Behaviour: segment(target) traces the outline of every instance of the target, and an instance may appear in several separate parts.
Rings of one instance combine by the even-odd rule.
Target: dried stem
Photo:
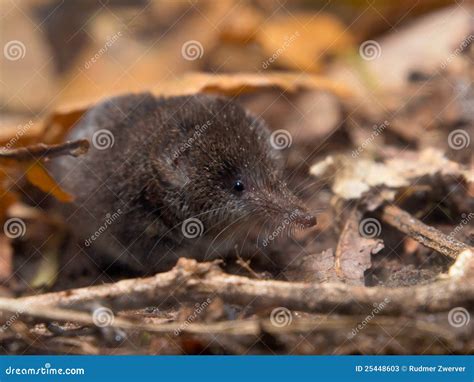
[[[111,321],[111,326],[132,331],[145,331],[164,334],[177,333],[198,334],[196,335],[220,334],[241,336],[245,335],[258,336],[263,332],[275,334],[306,333],[317,331],[340,330],[347,335],[367,316],[342,316],[292,319],[289,315],[284,325],[280,323],[276,325],[269,319],[262,319],[256,318],[208,323],[173,322],[169,323],[145,323],[135,322],[116,316]],[[0,310],[14,314],[21,311],[21,316],[41,320],[63,322],[72,322],[83,325],[94,326],[94,321],[91,314],[67,309],[51,307],[47,309],[33,305],[26,305],[13,299],[0,298]],[[404,318],[403,328],[416,331],[418,335],[435,335],[451,341],[455,338],[454,333],[439,326],[423,320],[414,320],[410,318]],[[399,332],[400,319],[381,315],[366,323],[369,331],[371,325],[379,330],[381,326],[389,333],[395,330]]]
[[[316,284],[267,280],[258,280],[224,273],[215,263],[199,263],[194,260],[181,258],[172,270],[149,278],[144,278],[125,280],[112,284],[107,284],[17,299],[19,304],[48,306],[75,307],[81,308],[94,302],[102,302],[117,310],[128,308],[140,308],[148,306],[163,306],[166,301],[200,301],[211,295],[236,304],[247,305],[254,304],[260,308],[282,306],[292,310],[319,313],[334,312],[352,314],[366,314],[375,305],[387,300],[391,301],[384,308],[384,315],[400,315],[415,312],[436,312],[445,311],[457,306],[474,307],[474,287],[470,277],[451,277],[426,285],[421,285],[410,288],[396,288],[352,286],[339,283]],[[473,261],[472,252],[466,251],[471,254],[469,262]]]
[[[440,231],[430,226],[428,226],[407,212],[402,210],[394,205],[388,205],[384,207],[382,214],[382,219],[387,223],[391,225],[420,243],[443,254],[444,255],[456,259],[459,253],[467,249],[473,251],[473,248],[453,238],[444,234]]]
[[[12,159],[18,161],[29,161],[37,159],[46,159],[64,155],[77,156],[81,155],[87,152],[89,147],[89,141],[86,139],[72,141],[59,144],[50,145],[42,144],[31,145],[31,146],[5,150],[0,148],[0,160],[5,159]]]

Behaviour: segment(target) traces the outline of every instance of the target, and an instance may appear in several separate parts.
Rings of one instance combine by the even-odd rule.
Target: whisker
[[[234,224],[238,223],[237,222],[250,215],[253,212],[249,212],[230,223],[219,232],[212,241],[209,246],[204,257],[204,259],[206,259],[208,255],[209,251],[213,246],[213,245],[216,241],[218,237],[230,227]]]
[[[167,234],[179,226],[183,224],[182,220],[181,222],[172,227],[162,235],[160,236],[159,241],[158,239],[150,250],[148,254],[150,257],[152,252],[161,241],[162,239],[166,237]],[[200,213],[193,216],[191,217],[193,218],[204,215],[208,213],[211,213],[217,210],[219,210],[226,207],[220,207]]]

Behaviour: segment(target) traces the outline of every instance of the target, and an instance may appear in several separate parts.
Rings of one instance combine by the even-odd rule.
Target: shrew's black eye
[[[234,191],[239,192],[239,193],[243,192],[245,188],[243,182],[240,180],[238,180],[234,182],[234,186],[233,187]]]

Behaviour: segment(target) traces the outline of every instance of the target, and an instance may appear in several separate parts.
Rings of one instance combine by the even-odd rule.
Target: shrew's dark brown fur
[[[53,174],[64,188],[76,196],[75,203],[64,208],[64,214],[85,249],[102,260],[117,261],[143,273],[171,267],[179,256],[190,256],[202,259],[211,254],[225,256],[236,242],[243,240],[249,230],[267,226],[267,232],[287,221],[289,226],[309,227],[315,224],[315,219],[289,190],[282,180],[282,162],[279,151],[272,148],[270,134],[263,121],[253,116],[236,103],[224,98],[200,95],[158,99],[146,93],[113,98],[91,109],[70,133],[69,139],[90,138],[92,143],[89,154],[78,158],[61,158],[52,165]]]

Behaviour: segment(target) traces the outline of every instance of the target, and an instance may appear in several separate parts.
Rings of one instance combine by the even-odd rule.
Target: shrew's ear
[[[151,209],[158,210],[162,207],[164,208],[163,201],[164,195],[171,193],[174,193],[176,197],[189,181],[189,177],[185,170],[190,165],[184,165],[183,161],[187,158],[170,158],[172,157],[163,160],[159,159],[150,162],[151,168],[147,173],[152,175],[144,182],[145,184],[139,196],[142,203],[149,205]]]
[[[159,179],[157,175],[156,181],[159,182],[159,187],[165,189],[181,189],[189,182],[190,174],[188,172],[192,167],[188,162],[189,160],[186,154],[179,155],[179,153],[173,153],[170,155],[162,155],[160,159],[152,163],[153,168],[152,173],[159,174]]]

